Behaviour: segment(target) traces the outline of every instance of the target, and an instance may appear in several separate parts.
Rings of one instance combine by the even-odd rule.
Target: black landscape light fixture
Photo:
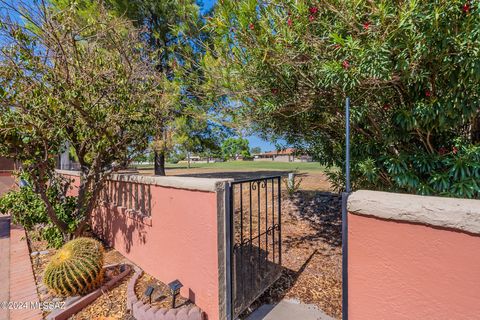
[[[154,291],[154,287],[151,285],[149,285],[146,290],[144,294],[145,296],[149,298],[149,302],[151,305],[152,300],[152,296]]]
[[[183,286],[181,282],[177,279],[168,284],[168,286],[170,289],[170,293],[172,297],[172,309],[176,308],[175,307],[176,296],[180,293],[180,290]]]

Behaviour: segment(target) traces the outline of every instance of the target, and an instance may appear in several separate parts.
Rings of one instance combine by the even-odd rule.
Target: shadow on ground
[[[269,304],[276,303],[282,300],[286,297],[287,292],[295,285],[299,278],[305,270],[308,265],[317,252],[317,250],[315,250],[302,265],[297,271],[284,267],[282,267],[281,275],[276,282],[261,295],[250,307],[247,311],[243,312],[239,317],[241,319],[245,319],[255,310],[264,304]]]
[[[284,244],[288,246],[294,246],[306,242],[312,243],[319,241],[323,242],[335,247],[341,247],[341,230],[342,226],[341,215],[341,197],[339,194],[327,192],[309,191],[302,190],[298,192],[292,197],[286,200],[292,206],[291,213],[298,219],[308,222],[310,226],[314,229],[314,232],[288,239],[284,239]]]

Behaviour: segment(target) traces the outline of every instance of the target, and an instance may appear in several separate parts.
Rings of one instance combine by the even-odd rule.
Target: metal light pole
[[[350,180],[350,99],[348,96],[346,99],[345,111],[346,133],[346,189],[342,194],[342,320],[348,320],[348,217],[347,206],[348,196],[351,191]]]

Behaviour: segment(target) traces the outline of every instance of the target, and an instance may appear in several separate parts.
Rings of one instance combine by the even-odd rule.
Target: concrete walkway
[[[0,213],[0,283],[3,285],[0,285],[0,303],[4,302],[9,301],[9,287],[10,279],[9,275],[10,255],[10,216],[2,216]],[[11,188],[14,182],[13,178],[9,175],[0,175],[0,196]],[[0,320],[9,319],[9,313],[8,308],[0,308]]]
[[[303,304],[294,300],[282,300],[281,302],[275,305],[264,305],[259,308],[250,315],[247,320],[335,320],[313,305]]]
[[[42,312],[39,308],[37,291],[35,283],[25,231],[22,227],[11,225],[10,216],[5,216],[0,214],[0,303],[13,303],[16,305],[0,305],[0,320],[42,320]],[[14,179],[10,176],[0,175],[0,196],[9,190],[14,186]]]
[[[0,303],[4,302],[9,301],[9,287],[10,279],[9,275],[10,255],[10,216],[0,216],[0,283],[3,283],[0,286]],[[9,320],[9,312],[7,308],[0,307],[0,320]]]
[[[10,320],[42,320],[42,311],[40,308],[37,290],[30,258],[30,254],[26,238],[25,230],[19,226],[11,225],[10,230],[10,289],[9,298],[10,302],[19,303],[19,307],[14,309],[10,310]]]

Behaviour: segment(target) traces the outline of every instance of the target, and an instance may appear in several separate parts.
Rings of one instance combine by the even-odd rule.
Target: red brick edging
[[[12,224],[10,230],[10,297],[9,301],[12,305],[10,309],[10,320],[18,320],[22,319],[37,320],[43,319],[32,267],[28,245],[25,231],[22,227]]]
[[[129,281],[127,289],[127,309],[131,311],[134,317],[138,320],[203,320],[202,311],[197,307],[184,307],[176,309],[160,309],[157,307],[151,307],[147,304],[145,304],[137,298],[135,291],[135,285],[139,277],[142,275],[143,271],[137,267],[134,267],[135,273]]]

